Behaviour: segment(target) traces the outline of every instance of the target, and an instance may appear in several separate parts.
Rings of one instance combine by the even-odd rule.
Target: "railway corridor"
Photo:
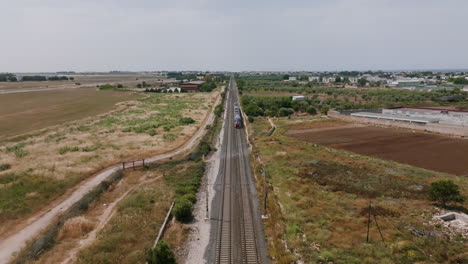
[[[211,221],[210,242],[207,254],[208,263],[269,263],[261,219],[258,204],[257,194],[249,162],[249,151],[243,129],[236,129],[234,125],[234,103],[238,102],[236,82],[232,77],[228,89],[223,141],[221,148],[221,164],[215,184],[215,195],[211,208]]]

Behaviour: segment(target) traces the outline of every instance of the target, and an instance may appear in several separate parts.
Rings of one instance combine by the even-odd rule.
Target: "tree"
[[[329,107],[327,106],[325,106],[321,108],[321,110],[322,114],[327,115],[329,110]]]
[[[147,262],[150,264],[174,264],[176,263],[176,259],[174,254],[167,243],[163,240],[160,240],[157,244],[155,248],[150,249],[148,253],[147,254]]]
[[[286,74],[284,75],[283,76],[283,80],[288,80],[290,76],[291,75]]]
[[[365,86],[366,85],[368,81],[364,78],[360,78],[358,81],[358,85],[361,86]]]
[[[279,115],[285,117],[285,116],[289,116],[293,114],[294,114],[294,109],[290,108],[283,108],[285,107],[279,109]]]
[[[433,182],[430,187],[429,192],[429,197],[432,201],[436,201],[440,203],[445,207],[447,203],[451,202],[456,203],[460,203],[464,201],[465,197],[461,195],[459,190],[459,186],[449,180],[440,180],[442,181]]]

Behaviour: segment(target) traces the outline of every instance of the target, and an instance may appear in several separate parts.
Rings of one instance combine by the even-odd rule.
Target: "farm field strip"
[[[13,136],[34,131],[40,129],[104,113],[114,108],[116,103],[143,98],[143,96],[134,93],[117,91],[100,91],[93,88],[80,88],[72,90],[48,91],[32,94],[28,93],[0,95],[0,140]]]
[[[461,175],[468,175],[468,169],[467,165],[468,163],[468,141],[463,139],[459,139],[426,133],[412,132],[408,130],[377,127],[371,126],[361,126],[345,125],[343,126],[307,130],[302,131],[298,130],[287,132],[286,135],[299,139],[326,146],[345,150],[357,153],[395,161],[427,169]]]

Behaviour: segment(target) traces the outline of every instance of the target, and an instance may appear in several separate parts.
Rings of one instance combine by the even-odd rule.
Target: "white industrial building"
[[[425,124],[430,123],[437,123],[441,124],[459,126],[463,126],[468,127],[468,111],[445,109],[429,108],[403,107],[399,108],[383,109],[382,113],[378,113],[362,112],[351,113],[352,116],[371,118],[405,122]]]
[[[304,101],[305,99],[305,97],[303,96],[293,96],[292,99],[294,101]]]

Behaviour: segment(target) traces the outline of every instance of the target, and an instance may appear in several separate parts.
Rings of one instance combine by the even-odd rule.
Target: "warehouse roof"
[[[411,117],[403,115],[398,115],[382,114],[378,113],[362,112],[358,112],[356,113],[352,113],[351,115],[353,116],[371,118],[382,119],[386,120],[399,121],[419,123],[425,123],[423,124],[431,123],[435,123],[439,121],[440,120],[436,118],[418,117]]]

